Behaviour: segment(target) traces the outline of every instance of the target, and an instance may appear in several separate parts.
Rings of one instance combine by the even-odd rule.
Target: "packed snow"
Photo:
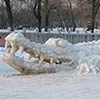
[[[99,71],[98,69],[98,73],[94,75],[94,74],[91,73],[87,75],[88,74],[77,74],[77,69],[73,71],[64,71],[64,70],[57,73],[40,74],[34,75],[22,75],[18,72],[2,61],[2,56],[5,51],[5,49],[1,47],[0,48],[0,99],[100,99],[100,76]],[[85,43],[86,42],[82,43],[75,44],[75,48],[79,51],[77,55],[78,58],[79,64],[87,64],[88,67],[92,69],[93,68],[98,67],[99,70],[100,66],[100,40],[99,40],[97,41],[96,41]],[[24,53],[22,54],[18,53],[19,56],[26,56],[26,54]]]

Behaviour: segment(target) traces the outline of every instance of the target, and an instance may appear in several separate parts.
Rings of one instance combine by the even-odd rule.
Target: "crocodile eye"
[[[58,46],[65,48],[63,47],[65,47],[65,43],[62,41],[58,41]]]

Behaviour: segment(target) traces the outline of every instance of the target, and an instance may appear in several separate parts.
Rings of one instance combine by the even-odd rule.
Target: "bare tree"
[[[76,8],[72,5],[76,3],[72,1],[74,0],[65,0],[66,6],[67,7],[66,11],[68,14],[67,19],[69,19],[68,22],[70,23],[69,26],[67,22],[67,26],[66,24],[67,28],[72,27],[73,28],[72,31],[75,31],[76,27],[75,18],[75,14],[73,13],[76,13],[75,9]],[[73,10],[73,8],[74,8],[74,9]]]
[[[73,11],[72,2],[71,0],[68,0],[70,10],[70,14],[72,22],[73,27],[73,31],[75,31],[76,27],[75,18]]]
[[[13,20],[11,7],[10,2],[10,0],[4,0],[6,5],[6,9],[8,17],[9,28],[10,26],[12,31],[13,29]]]
[[[0,28],[5,28],[6,26],[6,20],[5,16],[6,14],[5,10],[4,1],[2,0],[0,2]]]
[[[100,6],[100,0],[92,0],[92,12],[91,25],[91,29],[92,27],[91,33],[93,33],[94,32],[95,20],[97,14]]]
[[[75,3],[77,7],[78,15],[77,16],[78,16],[78,22],[77,22],[79,24],[79,26],[86,27],[88,21],[90,21],[90,18],[91,18],[91,5],[87,2],[87,0],[76,0],[76,3]],[[78,22],[79,22],[79,23]]]
[[[75,30],[76,25],[79,26],[86,26],[86,24],[88,21],[89,19],[91,25],[90,30],[94,31],[93,27],[94,28],[95,27],[97,20],[99,24],[100,18],[100,13],[99,15],[100,8],[100,0],[1,0],[0,3],[0,27],[2,28],[6,28],[7,26],[11,27],[18,26],[22,25],[22,26],[26,25],[27,26],[36,27],[38,24],[39,30],[40,32],[43,25],[45,27],[45,31],[47,31],[48,27],[62,27],[64,22],[64,26],[68,27],[73,27],[73,30]]]
[[[94,31],[95,23],[96,17],[98,13],[99,7],[100,9],[100,0],[87,0],[92,6],[91,21],[91,33],[95,32]]]
[[[41,4],[42,0],[36,0],[33,8],[33,12],[38,22],[39,33],[40,32],[41,32],[42,19],[41,12]]]
[[[53,2],[53,0],[44,0],[42,1],[44,5],[43,6],[45,18],[45,30],[46,32],[49,26],[49,20],[50,14],[52,10],[56,9],[56,4],[57,3]]]
[[[49,16],[50,12],[49,5],[49,1],[47,0],[44,1],[45,14],[45,31],[47,31],[49,22]]]

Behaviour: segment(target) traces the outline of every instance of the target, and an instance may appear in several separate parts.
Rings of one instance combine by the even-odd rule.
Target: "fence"
[[[67,40],[72,43],[83,42],[83,41],[87,42],[88,41],[99,40],[100,38],[100,34],[59,34],[55,33],[57,34],[45,33],[46,34],[42,33],[24,33],[25,37],[31,40],[32,41],[34,41],[38,43],[43,43],[50,38],[62,38]],[[4,46],[5,43],[5,39],[4,41],[5,37],[10,33],[0,33],[0,46]]]
[[[50,34],[52,33],[48,34],[46,34],[42,33],[44,34],[40,33],[33,33],[35,34],[30,33],[26,33],[24,34],[26,38],[30,39],[32,41],[43,43],[50,38],[62,38],[67,40],[72,43],[76,43],[85,41],[86,42],[95,40],[99,40],[100,38],[100,34]]]

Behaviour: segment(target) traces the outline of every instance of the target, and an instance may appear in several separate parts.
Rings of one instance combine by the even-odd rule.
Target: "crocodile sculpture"
[[[2,58],[4,62],[5,62],[20,72],[24,74],[32,74],[43,73],[47,73],[56,72],[62,70],[73,70],[77,68],[78,68],[80,74],[81,73],[82,73],[85,68],[86,72],[86,73],[90,73],[90,70],[94,71],[95,74],[99,69],[96,63],[97,61],[99,64],[100,58],[100,57],[95,56],[97,59],[95,63],[94,62],[94,67],[92,68],[86,64],[90,63],[88,60],[87,55],[84,57],[81,57],[80,59],[80,55],[78,55],[81,51],[80,46],[78,50],[76,47],[77,46],[68,42],[68,41],[61,38],[51,38],[47,40],[44,44],[33,42],[26,38],[25,37],[22,33],[18,32],[11,32],[5,39],[5,47],[6,51]],[[17,52],[23,53],[24,52],[28,54],[27,58],[28,58],[27,60],[16,55]],[[85,51],[81,52],[84,54],[85,54]],[[33,58],[34,58],[34,60],[30,60]],[[91,59],[91,64],[93,62]],[[86,57],[86,59],[84,58]],[[84,60],[84,64],[83,62]],[[92,60],[92,57],[91,58]]]

